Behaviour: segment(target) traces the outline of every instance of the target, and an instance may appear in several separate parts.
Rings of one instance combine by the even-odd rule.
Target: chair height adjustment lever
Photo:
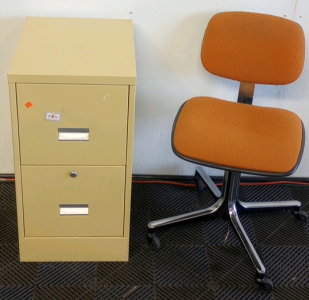
[[[220,198],[222,194],[220,190],[218,188],[213,181],[201,166],[197,166],[196,168],[196,172],[202,179],[211,191],[215,196],[216,198]]]

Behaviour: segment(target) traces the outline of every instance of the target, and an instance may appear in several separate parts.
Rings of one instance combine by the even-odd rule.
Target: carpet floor
[[[18,300],[37,299],[82,300],[94,299],[129,300],[154,300],[259,299],[287,300],[296,299],[309,300],[309,222],[303,225],[298,223],[289,211],[282,211],[240,216],[242,224],[265,265],[268,276],[273,282],[275,288],[271,294],[262,295],[255,281],[255,270],[241,243],[227,221],[215,220],[204,221],[162,229],[157,232],[162,244],[161,250],[150,251],[145,236],[148,221],[167,217],[207,207],[214,203],[214,199],[207,189],[200,193],[196,192],[194,188],[162,184],[147,184],[133,183],[132,191],[130,246],[130,258],[128,263],[107,262],[97,263],[93,262],[69,263],[19,263],[17,224],[14,183],[0,183],[0,299]],[[290,185],[272,185],[268,186],[240,186],[239,198],[244,201],[300,200],[304,210],[309,212],[309,187]]]

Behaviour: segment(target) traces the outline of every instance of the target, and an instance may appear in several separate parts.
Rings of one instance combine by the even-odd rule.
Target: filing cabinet
[[[17,50],[8,74],[11,108],[14,156],[20,261],[127,261],[129,250],[130,205],[131,197],[133,132],[134,120],[136,75],[133,30],[132,22],[127,20],[74,19],[63,18],[27,18]]]

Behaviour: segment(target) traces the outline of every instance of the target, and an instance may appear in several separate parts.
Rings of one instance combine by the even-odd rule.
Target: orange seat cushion
[[[187,101],[182,107],[175,120],[172,140],[174,152],[181,157],[190,161],[195,161],[203,165],[224,169],[228,169],[255,174],[286,175],[293,173],[297,166],[302,152],[303,134],[303,127],[300,118],[295,114],[287,110],[254,106],[207,97],[196,97]]]
[[[287,84],[296,80],[302,72],[305,54],[305,40],[302,28],[295,22],[280,17],[263,14],[244,12],[226,12],[217,14],[210,20],[205,33],[201,53],[202,63],[206,70],[213,74],[230,79],[245,82],[263,84]]]

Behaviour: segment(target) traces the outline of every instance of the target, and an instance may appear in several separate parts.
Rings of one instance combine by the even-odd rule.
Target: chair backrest
[[[305,53],[305,41],[303,31],[299,24],[287,19],[270,15],[245,12],[226,12],[217,14],[210,20],[205,33],[201,53],[201,60],[206,70],[213,74],[237,81],[250,83],[279,85],[291,83],[299,77],[303,68]]]

